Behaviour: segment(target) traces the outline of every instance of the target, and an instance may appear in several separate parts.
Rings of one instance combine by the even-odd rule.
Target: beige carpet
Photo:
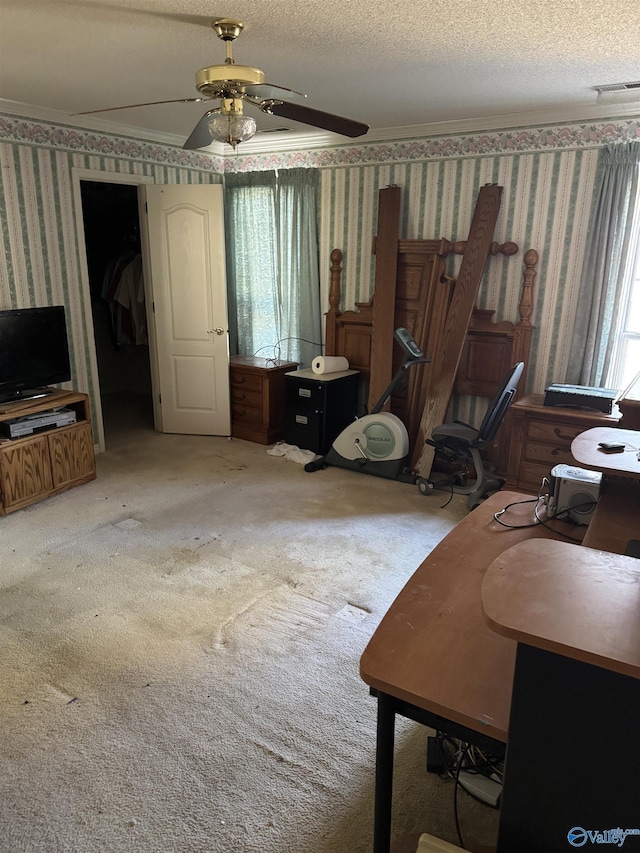
[[[263,446],[237,440],[162,435],[141,427],[111,438],[109,450],[98,458],[98,480],[1,519],[0,638],[0,851],[27,851],[231,853],[366,853],[371,847],[376,707],[358,673],[359,656],[389,604],[427,553],[467,511],[464,499],[457,497],[443,510],[443,495],[422,497],[414,487],[332,468],[312,474],[285,458],[269,456]],[[427,832],[457,843],[453,814],[453,784],[425,772],[426,729],[405,721],[399,722],[394,834]],[[497,813],[460,794],[460,823],[469,848],[494,841]]]

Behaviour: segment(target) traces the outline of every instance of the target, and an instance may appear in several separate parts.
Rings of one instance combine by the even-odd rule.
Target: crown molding
[[[453,136],[486,131],[496,132],[535,126],[551,126],[589,122],[600,122],[637,116],[640,121],[640,102],[635,103],[601,104],[578,104],[553,109],[486,116],[459,120],[453,120],[398,127],[376,129],[357,139],[349,140],[335,134],[325,133],[284,134],[276,139],[266,140],[258,134],[249,141],[242,143],[240,151],[244,154],[264,154],[344,146],[443,136]],[[235,155],[224,151],[225,160]]]
[[[41,121],[93,131],[100,131],[114,136],[132,138],[181,148],[185,140],[182,136],[142,128],[93,116],[76,115],[53,109],[31,105],[4,99],[0,99],[0,112],[35,121]],[[223,154],[223,145],[214,143],[207,151],[219,155]]]
[[[357,139],[348,141],[334,134],[292,135],[266,143],[256,137],[242,144],[242,151],[248,153],[262,153],[313,148],[363,144],[448,135],[448,136],[487,131],[497,131],[536,126],[550,126],[588,122],[598,122],[636,116],[640,119],[640,102],[633,103],[573,105],[560,109],[501,114],[458,120],[453,120],[398,127],[376,129]]]
[[[364,136],[350,141],[336,134],[312,130],[305,132],[280,134],[258,133],[250,140],[241,144],[239,153],[250,155],[300,151],[322,148],[332,148],[391,141],[514,129],[519,128],[611,120],[636,116],[640,119],[640,103],[636,101],[627,103],[597,104],[574,104],[541,111],[501,114],[458,120],[441,121],[407,126],[371,130]],[[154,131],[92,116],[72,115],[61,111],[0,99],[0,112],[36,121],[42,121],[177,147],[182,148],[185,139],[180,135]],[[237,155],[223,144],[215,142],[200,151],[231,160]]]

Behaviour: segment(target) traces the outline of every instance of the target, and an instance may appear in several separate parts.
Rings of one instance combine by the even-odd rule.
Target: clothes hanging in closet
[[[131,252],[117,258],[108,266],[104,277],[102,295],[109,305],[114,342],[118,345],[131,344],[144,345],[148,343],[142,262],[140,254]]]

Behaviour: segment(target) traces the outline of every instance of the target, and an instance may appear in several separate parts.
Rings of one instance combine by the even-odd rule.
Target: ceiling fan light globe
[[[246,141],[254,136],[256,132],[256,122],[254,118],[240,114],[222,114],[211,119],[208,124],[209,131],[213,139],[220,142],[227,143],[234,148],[241,142]]]

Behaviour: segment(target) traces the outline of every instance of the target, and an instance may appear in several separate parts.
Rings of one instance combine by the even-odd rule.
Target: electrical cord
[[[467,744],[457,766],[454,779],[454,797],[453,801],[454,819],[457,833],[462,849],[467,849],[464,842],[459,821],[458,808],[458,791],[460,787],[460,780],[459,782],[460,773],[463,767],[464,758],[468,751],[469,745]]]
[[[461,476],[466,476],[468,469],[464,472],[457,472],[452,474],[448,477],[432,484],[434,489],[443,489],[447,487],[450,489],[448,500],[439,508],[443,509],[447,507],[454,497],[454,485],[456,485],[456,477]],[[468,462],[469,456],[467,455],[460,457],[457,452],[453,451],[449,448],[440,446],[430,440],[425,441],[435,448],[435,458],[440,461],[447,463],[457,460],[461,458]]]
[[[500,520],[500,517],[506,513],[511,507],[529,503],[533,503],[537,505],[542,498],[540,494],[539,496],[535,498],[512,502],[506,505],[503,509],[496,512],[493,517],[498,524],[509,529],[524,529],[538,526],[540,522],[536,521],[527,524],[519,525],[512,525]]]
[[[501,781],[503,773],[503,760],[488,754],[473,744],[466,744],[468,755],[468,762],[461,768],[467,772],[488,776],[496,781]],[[444,778],[454,778],[457,767],[462,759],[465,746],[463,742],[454,739],[442,732],[437,732],[434,739],[438,748],[438,753],[444,769]]]
[[[562,531],[550,526],[548,522],[539,517],[537,505],[534,509],[534,513],[537,523],[549,530],[556,535],[561,536],[572,542],[580,544],[582,540],[571,536]],[[575,505],[565,510],[552,517],[562,521],[569,521],[568,517],[570,512],[577,509],[588,508],[593,508],[597,502],[593,500]]]
[[[280,344],[281,344],[287,341],[299,341],[303,343],[307,343],[319,348],[321,351],[324,347],[324,344],[313,341],[304,338],[293,336],[280,338],[275,344],[262,346],[252,354],[254,356],[266,349],[271,349],[278,354],[266,360],[274,363],[274,364],[281,360],[281,353]]]
[[[448,486],[450,490],[449,496],[447,500],[440,508],[442,509],[447,507],[452,500],[454,495],[454,487],[453,477],[451,477],[446,480],[438,481],[440,482],[433,483],[433,489],[442,489]]]
[[[501,510],[494,514],[494,520],[499,524],[509,529],[523,529],[541,526],[558,536],[579,544],[581,539],[572,536],[550,525],[548,520],[543,519],[539,513],[539,506],[541,501],[547,496],[540,493],[536,498],[513,502],[507,505]],[[518,505],[527,503],[534,503],[534,521],[530,523],[521,525],[510,525],[499,518],[512,507]],[[552,517],[560,521],[569,520],[569,513],[574,510],[585,508],[591,508],[595,505],[595,501],[591,500],[590,501],[577,504]]]
[[[483,775],[501,784],[503,779],[504,765],[503,760],[488,754],[473,744],[457,740],[441,731],[436,731],[434,738],[443,769],[442,778],[451,778],[454,783],[453,808],[456,830],[462,849],[466,849],[461,828],[458,810],[458,789],[462,788],[468,796],[480,803],[488,805],[486,801],[478,798],[466,788],[460,777],[462,772],[478,775]]]

